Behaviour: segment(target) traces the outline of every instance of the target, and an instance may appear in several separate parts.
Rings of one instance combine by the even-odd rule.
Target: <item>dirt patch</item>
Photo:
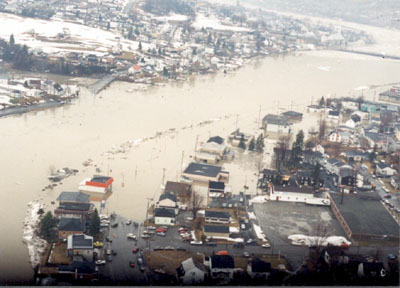
[[[145,255],[147,264],[150,269],[163,269],[167,273],[171,275],[176,275],[176,270],[181,264],[185,260],[191,257],[200,262],[203,262],[203,256],[197,254],[184,251],[153,251]]]
[[[71,261],[70,257],[67,256],[67,243],[62,243],[58,246],[54,246],[52,253],[49,259],[49,263],[54,264],[67,264],[71,263]]]

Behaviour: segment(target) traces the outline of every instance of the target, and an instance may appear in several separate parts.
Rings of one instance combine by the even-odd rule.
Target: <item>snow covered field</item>
[[[123,51],[133,51],[137,49],[139,42],[125,39],[118,33],[113,32],[74,23],[66,22],[59,20],[46,20],[30,18],[26,18],[10,14],[0,13],[0,37],[8,41],[11,34],[13,34],[17,44],[24,44],[31,48],[41,49],[45,53],[54,53],[62,51],[71,51],[94,54],[101,56],[106,54],[115,46],[120,43]],[[70,36],[65,43],[57,38],[57,33],[63,33],[67,30]],[[142,43],[143,49],[156,48],[152,44]]]
[[[40,216],[37,212],[42,208],[43,210],[43,205],[37,201],[32,201],[28,203],[28,209],[24,220],[23,239],[24,242],[27,246],[30,258],[30,262],[33,268],[34,268],[39,264],[41,260],[41,256],[45,250],[47,242],[39,237],[39,229],[38,229],[40,221]]]
[[[248,29],[243,27],[231,26],[221,24],[219,20],[215,18],[207,17],[201,14],[197,14],[196,20],[193,24],[194,28],[199,30],[204,27],[205,28],[211,28],[215,30],[226,31],[246,32],[251,31]]]

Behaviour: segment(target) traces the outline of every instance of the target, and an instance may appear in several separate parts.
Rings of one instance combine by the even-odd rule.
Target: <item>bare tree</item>
[[[191,208],[193,216],[193,218],[194,220],[197,216],[197,214],[201,207],[202,203],[204,199],[204,197],[197,192],[193,192],[191,198]]]
[[[277,142],[277,145],[274,149],[275,168],[279,171],[281,167],[282,164],[286,162],[287,152],[289,148],[290,141],[290,137],[288,136],[282,136],[279,138],[279,142]]]
[[[328,233],[329,230],[327,225],[321,221],[314,225],[310,236],[315,238],[313,239],[315,239],[313,243],[310,247],[309,256],[307,259],[307,264],[308,268],[312,271],[314,271],[318,270],[318,260],[320,257],[322,252],[324,251],[326,239],[327,239],[329,234]]]

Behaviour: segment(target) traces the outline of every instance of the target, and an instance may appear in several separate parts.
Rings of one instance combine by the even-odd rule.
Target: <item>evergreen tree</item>
[[[240,139],[240,141],[238,147],[244,150],[246,149],[246,144],[244,138],[244,136],[243,133]]]
[[[376,156],[377,149],[377,145],[375,144],[372,152],[368,154],[369,161],[372,162],[375,160]]]
[[[141,53],[142,49],[142,44],[140,40],[138,47],[138,49]]]
[[[107,28],[106,26],[107,30],[110,30],[111,26],[110,28],[110,22],[107,22]]]
[[[163,75],[164,77],[168,77],[169,75],[168,69],[164,66],[163,71]]]
[[[14,45],[15,43],[14,35],[12,33],[10,36],[9,43],[10,45]]]
[[[93,236],[97,235],[100,231],[100,220],[97,209],[96,208],[90,218],[89,223],[89,235]]]
[[[303,151],[304,139],[304,134],[302,130],[300,130],[296,136],[296,140],[293,144],[292,149],[291,159],[291,163],[293,167],[297,167],[300,162]]]
[[[318,161],[313,167],[312,171],[312,175],[314,179],[314,189],[318,188],[319,187],[320,179],[321,181],[320,176],[320,170],[321,166]]]
[[[252,137],[250,141],[248,146],[248,150],[253,151],[254,151],[256,147],[256,143],[254,137]]]
[[[161,47],[159,47],[158,50],[158,55],[161,55],[162,53]]]
[[[319,102],[319,106],[320,106],[324,107],[325,105],[325,100],[323,96],[322,96]]]
[[[262,133],[257,137],[256,144],[256,151],[260,153],[262,153],[264,148],[264,137]]]
[[[56,239],[57,235],[56,230],[56,221],[57,221],[55,217],[54,218],[52,214],[49,210],[42,219],[41,221],[40,230],[40,234],[46,241],[50,243],[52,240]]]

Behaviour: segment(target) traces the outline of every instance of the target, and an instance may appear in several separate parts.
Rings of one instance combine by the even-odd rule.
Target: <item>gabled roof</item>
[[[201,164],[192,162],[189,165],[184,171],[183,173],[204,176],[213,177],[217,177],[220,172],[221,172],[222,168],[221,166],[217,166],[205,164]]]
[[[275,125],[286,126],[290,125],[284,116],[280,115],[268,114],[263,118],[263,123],[265,124],[272,125],[270,124]]]
[[[207,142],[207,143],[212,142],[214,142],[218,144],[223,144],[224,142],[224,138],[223,138],[219,136],[213,136],[215,137],[210,137]]]
[[[64,231],[79,231],[84,232],[86,227],[86,223],[85,219],[73,218],[61,218],[59,222],[59,230]]]
[[[164,208],[155,208],[154,211],[154,216],[157,217],[164,217],[175,218],[175,211],[174,209]]]
[[[212,268],[224,269],[233,269],[235,268],[234,261],[233,257],[229,255],[213,255],[209,258],[211,258],[211,264]]]
[[[207,270],[203,264],[195,260],[191,257],[182,262],[182,266],[185,272],[187,272],[192,270],[195,268],[196,268],[206,273],[207,273]]]
[[[381,169],[389,168],[393,169],[390,167],[391,166],[383,162],[379,162],[375,165]]]
[[[174,195],[170,193],[163,193],[165,194],[161,194],[159,198],[159,201],[161,201],[165,199],[168,199],[174,202],[177,202],[177,200],[175,196],[176,195]]]
[[[58,196],[57,201],[74,202],[89,203],[89,198],[91,197],[87,194],[80,192],[63,192]]]
[[[204,232],[209,233],[230,233],[230,231],[229,226],[215,225],[204,225]]]
[[[299,118],[303,116],[303,114],[295,111],[287,111],[280,114],[286,117],[290,117]]]
[[[258,258],[254,258],[256,259],[252,259],[249,263],[252,269],[252,272],[259,273],[263,273],[270,272],[271,270],[271,263],[268,263]]]
[[[72,234],[68,236],[68,249],[92,249],[93,247],[93,237],[91,236],[86,235],[82,234]]]
[[[214,211],[210,210],[206,210],[205,213],[205,217],[207,218],[211,218],[228,219],[229,221],[230,217],[230,214],[227,212]]]
[[[332,116],[339,116],[340,112],[339,114],[339,111],[335,111],[331,110],[331,112],[330,110],[328,114]]]

